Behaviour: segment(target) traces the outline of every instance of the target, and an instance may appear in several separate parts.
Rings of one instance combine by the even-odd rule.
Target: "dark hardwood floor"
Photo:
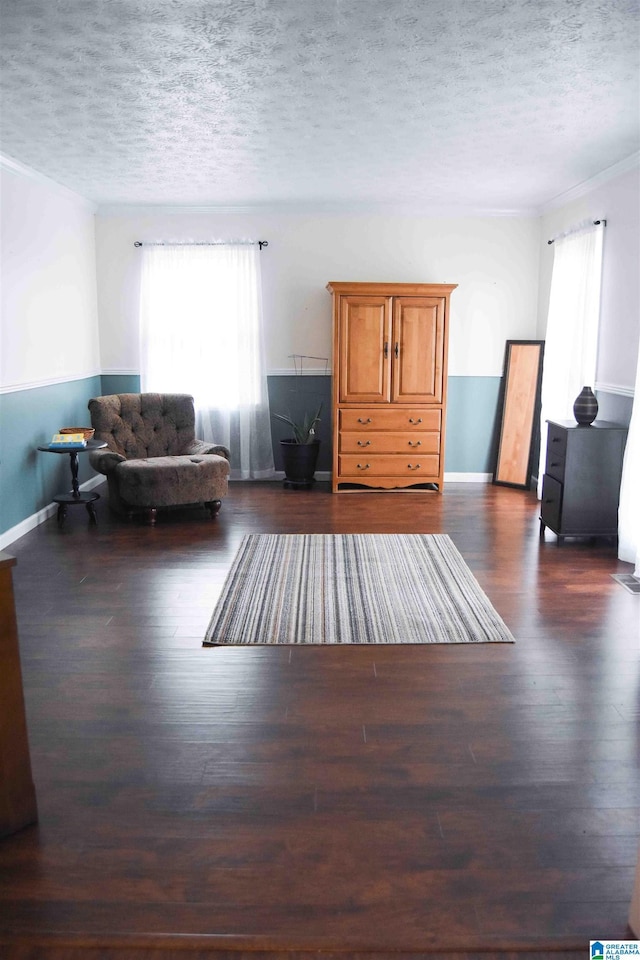
[[[215,521],[199,510],[159,517],[156,528],[117,520],[99,500],[97,529],[89,526],[84,511],[71,511],[62,531],[51,519],[7,549],[17,558],[14,579],[33,770],[39,804],[39,824],[0,842],[0,957],[24,960],[163,958],[302,958],[321,950],[325,958],[523,958],[587,956],[588,939],[625,939],[640,830],[638,760],[640,602],[609,577],[630,567],[619,563],[612,542],[538,540],[538,504],[531,493],[492,485],[448,484],[443,495],[378,493],[331,495],[323,483],[311,491],[283,490],[279,484],[234,484]],[[241,537],[248,532],[448,532],[517,640],[516,644],[345,648],[202,649],[202,635]]]

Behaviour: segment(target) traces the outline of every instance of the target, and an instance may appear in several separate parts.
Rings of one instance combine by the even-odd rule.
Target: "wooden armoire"
[[[370,488],[393,489],[419,487],[443,491],[445,417],[447,386],[447,355],[450,296],[457,284],[331,282],[327,286],[333,298],[333,492],[355,491]]]

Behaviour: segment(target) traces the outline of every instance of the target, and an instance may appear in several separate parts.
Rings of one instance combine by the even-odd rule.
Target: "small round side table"
[[[37,446],[38,451],[69,455],[72,480],[72,492],[59,494],[53,498],[53,502],[58,503],[57,518],[58,525],[62,527],[66,518],[68,505],[85,505],[90,519],[90,524],[97,525],[97,518],[94,506],[94,502],[99,499],[100,495],[92,491],[82,493],[79,488],[78,475],[78,454],[88,452],[106,447],[107,442],[90,439],[87,442],[85,447],[77,447],[71,450],[59,449],[53,449],[47,445]]]

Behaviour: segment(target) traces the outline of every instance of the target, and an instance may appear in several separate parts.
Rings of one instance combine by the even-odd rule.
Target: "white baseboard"
[[[56,512],[58,508],[57,504],[52,502],[34,514],[26,518],[18,524],[1,534],[0,535],[0,550],[2,550],[34,529],[39,525],[52,517]],[[101,484],[105,480],[104,476],[98,474],[79,486],[81,491],[88,491]]]
[[[332,476],[331,471],[315,471],[314,476],[316,480],[323,481],[331,481]],[[273,475],[270,479],[279,481],[285,479],[285,471],[275,471]]]
[[[486,483],[492,482],[493,477],[492,473],[453,472],[446,473],[445,471],[444,478],[445,483],[452,482]]]
[[[79,486],[82,491],[89,491],[93,489],[106,481],[106,477],[101,474],[96,474],[95,476],[86,481]]]

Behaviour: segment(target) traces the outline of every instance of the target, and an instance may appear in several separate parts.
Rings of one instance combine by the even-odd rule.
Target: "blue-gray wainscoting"
[[[497,377],[449,377],[448,394],[445,470],[450,473],[486,474],[493,471],[493,449],[498,399],[501,379]],[[272,413],[293,413],[294,419],[302,417],[306,411],[315,412],[320,402],[323,403],[322,420],[316,431],[322,442],[318,467],[318,471],[329,471],[331,466],[331,376],[275,376],[268,379],[270,405]],[[291,435],[284,424],[274,421],[272,428],[276,469],[282,469],[278,441]]]
[[[445,470],[451,473],[487,474],[493,472],[494,444],[501,377],[452,377],[448,380],[448,402]],[[271,412],[290,415],[295,419],[303,417],[305,412],[315,412],[322,401],[321,421],[316,431],[321,444],[318,471],[330,471],[332,463],[331,450],[331,376],[314,376],[278,375],[267,378]],[[138,376],[102,375],[102,393],[135,392],[140,388]],[[286,425],[274,420],[271,426],[276,470],[282,470],[279,441],[291,435]]]
[[[630,422],[634,400],[633,396],[609,393],[600,389],[596,389],[596,396],[599,404],[598,419],[609,421],[615,423],[620,423],[628,426]]]
[[[90,421],[87,405],[89,398],[100,394],[102,388],[100,375],[87,378],[0,394],[0,515],[0,535],[52,503],[54,494],[72,489],[68,455],[37,452],[37,446],[48,443],[54,433],[64,426],[89,425]],[[88,458],[81,455],[79,477],[81,484],[95,474],[88,464]]]
[[[139,391],[138,375],[107,375],[0,394],[0,415],[2,426],[0,438],[0,535],[25,521],[50,504],[55,494],[70,487],[68,457],[36,452],[37,446],[48,441],[61,426],[89,424],[87,404],[90,397],[102,394]],[[448,474],[492,474],[501,377],[459,377],[451,376],[449,380],[445,469]],[[315,412],[319,404],[323,403],[322,418],[316,432],[322,443],[318,471],[331,470],[331,376],[285,376],[268,377],[269,398],[272,411],[298,416],[306,410]],[[288,435],[286,425],[273,420],[272,431],[276,469],[281,469],[279,440]],[[80,483],[94,476],[86,458],[80,457]]]
[[[500,412],[499,407],[502,378],[486,376],[449,376],[448,391],[445,468],[448,474],[493,474],[495,465]],[[313,376],[277,375],[268,378],[270,408],[273,413],[291,414],[297,419],[307,411],[314,413],[322,401],[321,423],[317,426],[317,434],[322,442],[318,471],[330,471],[332,466],[331,449],[331,376]],[[634,398],[597,390],[599,405],[599,418],[629,425]],[[135,392],[139,390],[139,377],[135,375],[102,375],[102,393]],[[271,423],[276,470],[282,469],[279,447],[279,440],[290,436],[285,425],[275,420]]]
[[[493,473],[497,448],[497,436],[501,377],[482,377],[474,376],[462,377],[450,376],[448,382],[447,419],[445,445],[445,473],[460,473],[483,474]]]

